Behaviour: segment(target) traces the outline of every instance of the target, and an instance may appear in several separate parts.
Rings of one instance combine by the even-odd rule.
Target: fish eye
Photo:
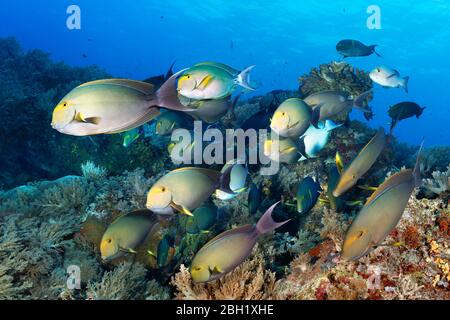
[[[165,192],[166,190],[166,188],[165,187],[161,187],[161,192]]]
[[[200,271],[201,269],[201,267],[194,267],[193,270],[196,271]]]
[[[364,232],[365,231],[360,231],[357,236],[359,238],[361,238],[363,236]]]
[[[112,239],[110,237],[107,241],[108,244],[112,242]]]

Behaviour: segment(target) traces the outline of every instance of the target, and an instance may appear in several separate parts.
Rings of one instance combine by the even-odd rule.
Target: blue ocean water
[[[238,68],[256,64],[254,77],[263,84],[255,94],[261,94],[274,89],[297,89],[297,78],[319,64],[341,59],[334,48],[339,39],[350,38],[358,39],[367,44],[377,44],[381,57],[349,58],[347,62],[368,71],[380,64],[388,65],[411,77],[408,95],[400,89],[384,89],[376,85],[375,98],[372,104],[376,115],[371,125],[387,127],[389,120],[386,111],[390,105],[403,101],[414,101],[427,108],[419,120],[409,119],[398,125],[396,133],[401,141],[417,144],[425,137],[426,145],[449,145],[448,120],[450,116],[448,86],[450,80],[449,43],[450,0],[427,0],[418,2],[377,0],[344,1],[290,0],[265,2],[254,0],[204,0],[200,1],[184,0],[163,1],[141,0],[130,1],[48,0],[31,1],[25,0],[0,0],[0,37],[15,36],[26,49],[38,48],[51,53],[53,59],[80,66],[98,64],[114,76],[139,79],[164,72],[175,59],[177,70],[201,61],[220,61]],[[69,30],[66,25],[67,9],[71,5],[78,5],[81,10],[81,30]],[[377,5],[381,10],[381,30],[372,30],[366,26],[369,5]],[[353,111],[352,117],[363,119],[359,113]]]

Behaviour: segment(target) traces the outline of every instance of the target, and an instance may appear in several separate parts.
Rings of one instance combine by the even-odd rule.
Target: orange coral
[[[403,238],[406,245],[407,246],[411,248],[416,249],[420,247],[421,243],[419,234],[418,230],[416,226],[407,226],[404,231],[402,235]]]
[[[449,236],[450,236],[450,216],[447,214],[446,216],[444,212],[436,221],[439,227],[439,229],[444,235]]]

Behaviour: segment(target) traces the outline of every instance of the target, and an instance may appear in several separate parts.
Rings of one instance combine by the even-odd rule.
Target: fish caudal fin
[[[403,82],[402,86],[406,93],[408,93],[408,88],[409,78],[410,80],[409,76],[407,76],[403,78]]]
[[[344,125],[342,124],[337,124],[335,123],[331,120],[326,120],[325,123],[325,128],[328,132],[340,127]]]
[[[383,57],[374,49],[379,45],[371,45],[370,47],[373,53],[374,53],[379,57]]]
[[[414,179],[415,183],[415,187],[419,187],[420,186],[422,181],[421,177],[420,168],[420,162],[424,141],[422,141],[417,157],[415,166],[413,172]]]
[[[189,108],[182,104],[178,97],[177,82],[178,76],[182,74],[186,70],[182,70],[177,73],[172,75],[159,89],[156,93],[156,97],[151,100],[151,105],[162,107],[173,110],[186,112],[187,111],[193,111],[196,109]]]
[[[165,78],[166,80],[170,79],[170,77],[174,74],[173,69],[174,66],[176,62],[176,59],[171,65],[167,72],[166,73]]]
[[[256,87],[255,86],[251,84],[250,77],[250,73],[255,66],[256,65],[252,65],[243,70],[236,78],[236,83],[240,86],[248,90],[252,91],[256,90]]]
[[[272,217],[272,213],[274,209],[279,203],[280,202],[277,202],[268,209],[262,216],[259,220],[256,225],[256,231],[258,235],[260,235],[268,233],[280,227],[286,223],[290,221],[290,219],[283,222],[275,222]]]

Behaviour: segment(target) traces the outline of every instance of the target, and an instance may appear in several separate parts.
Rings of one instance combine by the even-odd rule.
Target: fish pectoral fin
[[[288,154],[296,150],[296,148],[294,147],[288,147],[290,148],[286,148],[280,151],[280,154]]]
[[[364,204],[363,203],[363,201],[359,200],[355,200],[357,201],[348,201],[347,200],[346,205],[351,206],[355,206]]]
[[[173,209],[181,213],[189,216],[193,216],[192,212],[185,207],[181,205],[177,204],[172,201],[170,205]]]
[[[214,78],[214,77],[210,75],[206,75],[196,86],[195,89],[200,90],[204,90],[211,82]]]
[[[283,203],[285,206],[296,207],[297,207],[297,205],[292,203],[285,202]]]
[[[224,272],[218,268],[220,267],[214,266],[215,267],[211,269],[211,267],[209,268],[211,275],[214,275],[221,274]]]
[[[247,187],[244,187],[239,189],[233,190],[235,194],[241,193],[245,191],[246,189],[247,191]]]
[[[95,124],[99,124],[100,120],[100,117],[89,117],[85,118],[83,114],[80,112],[78,112],[75,117],[75,120],[79,122]]]
[[[134,250],[130,248],[127,248],[119,247],[119,250],[126,253],[131,253],[135,254],[138,253]]]
[[[291,125],[287,125],[289,126],[286,128],[291,129],[294,127],[301,122],[299,121],[295,122],[295,123]]]
[[[358,185],[357,187],[363,190],[371,191],[375,191],[379,188],[377,187],[370,186],[364,185]]]
[[[403,241],[397,241],[399,242],[394,242],[390,243],[377,245],[373,245],[373,247],[401,247],[405,245],[405,242]]]

